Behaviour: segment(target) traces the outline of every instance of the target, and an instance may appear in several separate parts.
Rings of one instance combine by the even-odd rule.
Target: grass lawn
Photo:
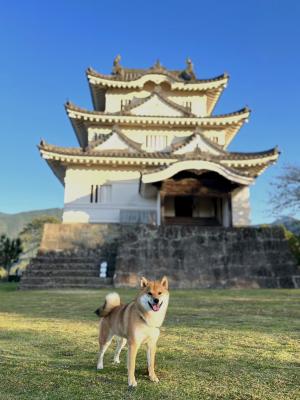
[[[76,291],[17,291],[13,284],[0,284],[0,399],[52,399],[151,399],[222,399],[235,400],[266,399],[275,400],[299,399],[300,367],[299,341],[300,325],[300,290],[226,290],[172,291],[168,314],[159,339],[157,358],[157,374],[161,381],[158,385],[148,380],[146,370],[146,353],[143,347],[138,355],[136,375],[139,386],[133,390],[127,390],[126,349],[121,355],[121,365],[112,365],[114,345],[107,351],[104,361],[104,371],[96,372],[98,321],[93,311],[102,303],[106,290]],[[134,295],[136,290],[119,290],[123,301],[129,301]]]

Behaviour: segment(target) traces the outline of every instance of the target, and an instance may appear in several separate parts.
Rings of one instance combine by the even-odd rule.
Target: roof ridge
[[[112,131],[113,132],[117,133],[122,140],[126,142],[130,147],[132,147],[139,152],[143,151],[141,149],[142,145],[129,138],[129,137],[124,134],[118,125],[114,125],[116,126],[113,126]]]
[[[65,104],[65,109],[67,110],[69,109],[74,111],[83,112],[93,115],[114,116],[123,115],[121,111],[119,111],[112,113],[108,113],[101,111],[93,110],[89,110],[85,108],[77,106],[73,103],[69,101],[68,100]],[[245,107],[233,112],[222,114],[216,115],[212,115],[201,117],[195,115],[191,113],[190,112],[190,117],[199,119],[199,120],[224,118],[228,117],[241,115],[247,112],[249,113],[251,112],[250,108],[246,107]],[[164,100],[169,102],[175,103],[172,100],[167,99]],[[181,107],[185,107],[178,105],[176,102],[174,106]],[[161,116],[159,117],[169,118],[169,116]],[[158,116],[148,116],[154,118]],[[139,116],[131,115],[134,117],[138,117]],[[149,95],[148,98],[150,97]]]
[[[229,153],[221,147],[223,146],[221,146],[216,143],[212,141],[203,134],[200,130],[201,129],[196,129],[193,133],[192,135],[188,136],[185,138],[186,140],[179,144],[172,152],[182,149],[183,147],[187,145],[198,135],[199,135],[204,142],[216,150],[224,154],[225,154]]]
[[[143,76],[149,74],[161,74],[169,77],[177,82],[192,83],[211,82],[229,77],[227,73],[225,73],[216,77],[208,79],[197,79],[194,70],[194,66],[190,58],[186,58],[186,65],[184,69],[176,70],[172,70],[167,68],[161,64],[158,59],[155,64],[150,67],[146,68],[129,68],[121,66],[120,62],[122,57],[119,55],[114,58],[113,64],[113,69],[111,74],[105,74],[99,73],[89,66],[86,71],[87,75],[93,75],[93,76],[111,80],[126,81],[133,81],[137,80]]]
[[[229,113],[214,115],[210,115],[209,118],[221,118],[231,116],[240,115],[246,113],[246,112],[251,113],[251,109],[247,106],[244,107],[236,111]]]
[[[95,149],[95,147],[104,143],[115,133],[130,147],[139,152],[141,152],[141,147],[142,145],[127,137],[122,131],[118,125],[113,125],[112,130],[109,134],[101,134],[101,137],[98,138],[89,143],[85,150],[86,151]],[[96,150],[99,151],[103,151],[101,150]],[[104,150],[107,151],[107,149]]]
[[[38,147],[40,151],[45,151],[54,152],[62,155],[79,156],[89,156],[93,157],[102,156],[106,157],[149,158],[157,158],[168,159],[173,158],[179,161],[190,160],[201,160],[215,162],[228,168],[239,170],[231,166],[227,166],[224,162],[234,160],[241,161],[250,159],[257,155],[253,158],[267,157],[273,155],[278,155],[280,152],[277,147],[263,152],[251,153],[226,153],[223,157],[199,150],[197,152],[193,152],[181,154],[172,154],[171,152],[167,152],[155,151],[157,152],[136,151],[131,153],[122,149],[116,149],[94,150],[94,148],[68,147],[58,146],[47,143],[42,139]],[[265,164],[269,165],[269,160],[265,160]]]
[[[257,157],[258,158],[262,156],[267,156],[276,155],[281,153],[278,147],[279,146],[276,146],[272,148],[264,151],[252,152],[226,152],[227,156],[228,156],[234,159],[235,157],[240,158],[238,157],[243,157],[246,159],[253,157]]]
[[[87,147],[89,149],[93,149],[99,145],[105,142],[108,138],[112,136],[113,132],[113,131],[108,134],[100,134],[100,138],[98,135],[98,138],[93,140],[90,142],[89,143]]]

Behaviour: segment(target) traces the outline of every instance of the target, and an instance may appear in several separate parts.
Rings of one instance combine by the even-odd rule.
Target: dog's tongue
[[[160,308],[158,304],[154,304],[152,307],[153,311],[159,311],[159,307]]]

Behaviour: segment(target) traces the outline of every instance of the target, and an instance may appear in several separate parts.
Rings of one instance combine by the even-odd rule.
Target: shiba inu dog
[[[135,377],[135,364],[137,352],[142,343],[147,344],[147,362],[150,381],[159,382],[154,369],[156,348],[156,344],[160,333],[159,329],[163,323],[167,309],[169,300],[168,283],[167,277],[164,276],[160,281],[150,281],[143,277],[140,283],[141,287],[141,291],[133,301],[125,305],[121,304],[119,295],[116,293],[111,293],[106,296],[104,305],[95,311],[101,317],[100,322],[99,342],[100,348],[99,357],[97,365],[98,370],[103,369],[103,357],[114,336],[118,336],[118,342],[114,357],[114,363],[120,363],[119,357],[122,349],[128,342],[128,356],[127,360],[128,376],[128,385],[134,388],[137,384]]]

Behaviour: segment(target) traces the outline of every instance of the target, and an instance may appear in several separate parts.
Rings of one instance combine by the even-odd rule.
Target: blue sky
[[[42,137],[49,143],[65,146],[77,146],[76,139],[63,107],[64,102],[68,99],[83,107],[92,108],[91,101],[84,70],[89,66],[108,74],[111,70],[113,58],[118,54],[122,54],[122,65],[129,67],[146,67],[152,65],[158,57],[166,67],[177,69],[184,68],[186,57],[192,57],[198,78],[209,78],[228,71],[231,79],[215,110],[215,114],[238,110],[247,104],[252,110],[250,122],[244,126],[230,146],[231,151],[260,151],[278,145],[282,151],[280,161],[261,176],[251,190],[252,200],[252,219],[254,223],[264,223],[274,219],[270,214],[269,200],[270,182],[275,175],[279,174],[283,165],[289,163],[297,163],[299,159],[300,135],[298,122],[300,106],[300,2],[296,0],[200,1],[138,1],[54,0],[46,2],[29,0],[25,2],[1,0],[0,21],[0,111],[2,144],[0,162],[0,212],[12,213],[28,210],[63,206],[63,188],[39,155],[36,146]]]

